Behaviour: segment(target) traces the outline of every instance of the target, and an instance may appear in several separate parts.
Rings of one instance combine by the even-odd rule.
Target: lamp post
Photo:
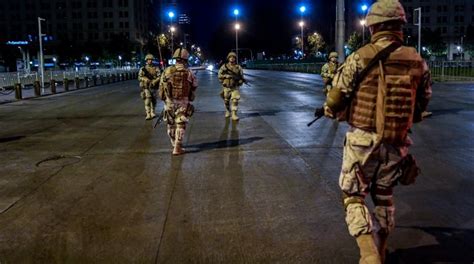
[[[38,25],[39,33],[38,31],[39,45],[40,50],[39,53],[39,71],[41,79],[42,94],[43,92],[44,94],[44,64],[43,53],[42,38],[46,35],[42,33],[41,21],[45,21],[47,20],[40,17],[38,17]]]
[[[174,50],[174,33],[176,29],[174,26],[172,26],[170,27],[171,37],[171,51],[173,54]]]
[[[365,16],[366,18],[366,13],[368,9],[368,6],[365,4],[364,3],[361,7],[362,13],[363,13],[363,17],[360,22],[360,23],[362,27],[362,32],[363,42],[363,46],[365,43],[365,32],[366,20]]]
[[[168,12],[168,16],[170,19],[170,24],[171,40],[171,54],[173,54],[174,50],[174,35],[175,27],[173,25],[173,18],[175,17],[175,13],[173,11],[169,11],[171,12]]]
[[[304,37],[303,35],[304,23],[305,22],[301,21],[300,20],[299,25],[301,29],[301,43],[302,59],[304,56]]]
[[[301,44],[302,60],[304,57],[304,27],[303,14],[304,14],[306,10],[306,6],[303,5],[299,7],[300,15],[301,19],[299,23],[299,24],[301,31]]]
[[[360,23],[362,27],[362,34],[363,40],[362,45],[366,44],[365,43],[365,29],[366,21],[367,20],[364,19],[360,20]]]
[[[238,17],[240,13],[239,9],[235,9],[234,8],[233,13],[235,17],[235,23],[234,27],[235,31],[235,35],[236,51],[236,62],[238,65],[239,59],[238,42],[238,32],[240,29],[240,24],[238,22]]]
[[[236,51],[236,62],[238,65],[238,53],[239,55],[238,50],[238,32],[240,29],[240,25],[241,24],[237,23],[234,25],[235,31],[235,35]]]
[[[418,26],[418,53],[421,54],[421,7],[420,7],[418,8],[413,9],[414,14],[413,18],[417,17],[418,20],[417,23],[415,23],[413,24]],[[416,17],[415,15],[416,11],[418,15]],[[415,19],[414,20],[415,22]]]

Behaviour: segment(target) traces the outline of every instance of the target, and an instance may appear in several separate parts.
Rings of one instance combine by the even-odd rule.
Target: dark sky
[[[312,32],[316,31],[322,34],[328,44],[332,44],[334,36],[335,12],[335,0],[296,1],[292,0],[242,0],[238,2],[218,0],[207,0],[203,1],[191,0],[183,0],[178,2],[178,13],[185,12],[189,14],[192,20],[190,31],[192,40],[202,47],[208,58],[219,59],[225,56],[229,50],[235,48],[235,32],[233,28],[234,18],[232,11],[234,6],[239,7],[241,13],[239,18],[242,28],[239,34],[239,48],[251,48],[254,53],[265,51],[267,55],[277,55],[290,53],[292,45],[292,40],[301,33],[298,24],[300,18],[299,7],[303,2],[307,8],[304,18],[306,25],[306,32]]]

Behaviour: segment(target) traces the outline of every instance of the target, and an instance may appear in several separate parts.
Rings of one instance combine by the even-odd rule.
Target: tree
[[[363,43],[362,35],[361,34],[357,32],[353,32],[349,38],[348,43],[348,48],[353,52],[357,50],[361,47],[362,47]]]
[[[474,57],[474,27],[473,25],[469,25],[467,28],[466,32],[466,36],[464,40],[464,48],[468,54],[472,57]]]
[[[428,28],[422,28],[422,41],[421,46],[426,48],[431,53],[427,55],[444,56],[447,54],[447,45],[446,43],[442,41],[441,31],[439,28],[434,31]]]
[[[322,49],[325,45],[325,42],[321,34],[320,34],[316,32],[307,37],[308,45],[312,54],[315,56],[317,55],[318,51]]]

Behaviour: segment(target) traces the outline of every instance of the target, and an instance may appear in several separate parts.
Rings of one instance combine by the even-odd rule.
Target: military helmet
[[[370,8],[367,15],[366,20],[368,27],[373,25],[390,21],[399,21],[403,23],[407,23],[405,12],[403,7],[401,3],[397,0],[379,0],[373,4]]]
[[[184,60],[188,60],[189,56],[189,52],[184,48],[179,48],[177,49],[176,49],[173,55],[173,59],[177,59],[179,58]]]
[[[155,57],[151,54],[147,54],[145,57],[145,60],[153,60],[154,58]]]
[[[338,53],[336,52],[330,52],[329,57],[329,59],[334,58],[338,58]]]
[[[229,52],[227,56],[227,60],[228,59],[232,56],[235,56],[233,57],[237,58],[237,54],[234,52]]]

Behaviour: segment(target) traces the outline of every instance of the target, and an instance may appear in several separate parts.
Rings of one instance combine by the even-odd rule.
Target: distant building
[[[418,33],[418,27],[413,24],[414,9],[421,7],[421,24],[422,28],[428,28],[433,31],[439,30],[441,33],[442,41],[448,44],[448,49],[447,56],[449,60],[461,58],[460,54],[463,53],[463,40],[465,37],[466,31],[469,25],[474,25],[474,1],[470,0],[402,0],[407,16],[408,22],[406,34],[411,37],[417,39]],[[462,57],[465,59],[470,59],[468,54],[465,51]],[[422,40],[421,46],[423,46],[423,35]]]
[[[451,60],[456,59],[460,59],[462,54],[464,59],[470,59],[468,53],[463,51],[463,40],[465,37],[466,31],[469,25],[474,25],[474,1],[470,0],[399,0],[404,6],[408,22],[405,28],[405,37],[408,38],[410,43],[417,43],[418,33],[418,26],[414,25],[413,15],[415,9],[421,7],[421,25],[423,29],[429,29],[434,32],[438,29],[441,33],[442,41],[447,44],[447,59]],[[346,14],[347,38],[352,32],[356,31],[362,34],[362,26],[360,21],[364,19],[364,13],[361,9],[361,1],[348,1],[346,8]],[[366,26],[365,31],[366,41],[370,36],[370,32]],[[365,1],[369,7],[373,1]],[[423,34],[422,36],[421,46],[423,47]]]
[[[1,43],[10,40],[37,40],[38,32],[37,18],[41,17],[45,19],[43,30],[48,36],[49,40],[69,40],[81,43],[90,41],[95,42],[109,41],[114,34],[122,35],[134,43],[141,44],[145,43],[149,26],[149,16],[148,11],[152,0],[36,0],[1,0],[0,5],[0,38]]]

